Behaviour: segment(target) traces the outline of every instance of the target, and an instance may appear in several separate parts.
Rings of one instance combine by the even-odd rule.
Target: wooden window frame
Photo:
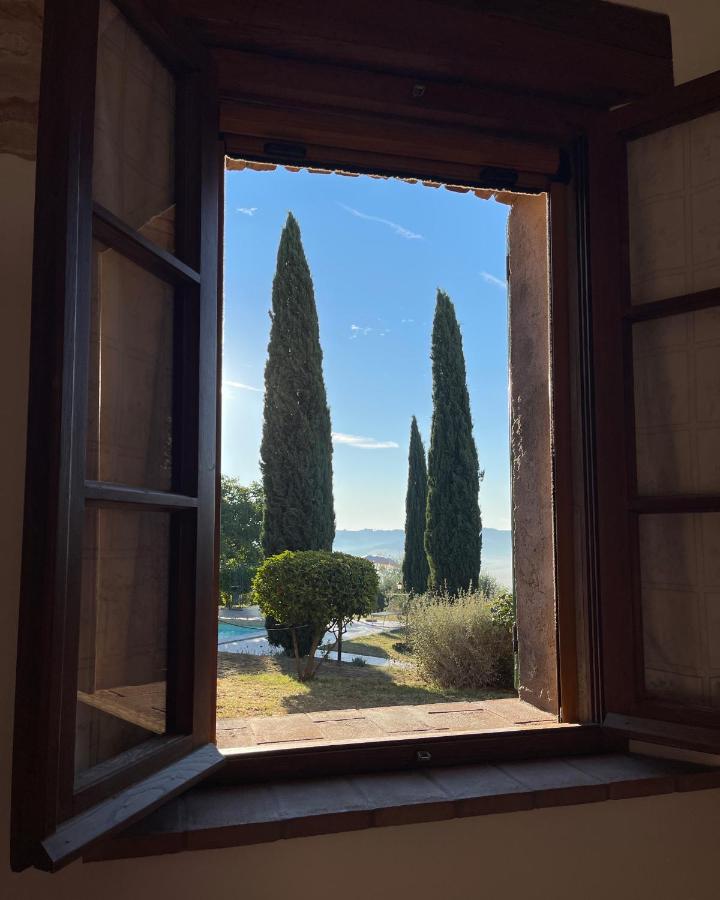
[[[142,0],[119,0],[115,4],[175,78],[175,253],[162,250],[91,199],[99,0],[80,0],[70,8],[60,0],[47,0],[45,12],[38,150],[25,519],[17,675],[11,823],[13,868],[58,868],[79,854],[88,842],[127,825],[217,768],[223,760],[215,745],[216,606],[217,448],[216,444],[218,357],[217,235],[219,226],[219,168],[216,142],[217,110],[208,57],[169,17],[153,14]],[[74,757],[83,515],[86,502],[98,507],[172,512],[170,578],[172,613],[168,622],[167,733],[74,777]],[[172,483],[168,492],[86,480],[85,457],[89,363],[92,241],[94,237],[174,288]]]
[[[485,141],[475,164],[442,157],[448,152],[448,131],[424,124],[404,127],[405,148],[395,138],[391,149],[383,120],[350,115],[364,141],[377,139],[381,151],[362,150],[353,139],[353,131],[338,142],[336,121],[297,106],[291,121],[284,106],[263,105],[253,108],[250,119],[243,119],[236,101],[220,106],[223,133],[226,156],[252,163],[415,179],[436,187],[443,184],[492,192],[513,187],[517,193],[546,194],[549,212],[551,381],[551,459],[554,473],[570,470],[575,455],[591,460],[592,416],[591,330],[586,327],[591,288],[588,281],[573,286],[569,260],[587,232],[572,224],[587,208],[583,178],[568,179],[571,168],[584,172],[585,152],[583,142],[513,141],[500,137]],[[575,480],[553,478],[552,514],[556,539],[557,685],[562,727],[469,732],[430,738],[419,736],[287,749],[253,748],[226,752],[226,765],[217,776],[219,783],[255,782],[277,778],[336,775],[474,762],[479,760],[599,752],[608,744],[598,724],[601,720],[599,667],[588,664],[579,669],[577,581],[578,552],[572,537],[576,516],[574,492],[581,487],[584,518],[594,515],[585,502],[595,495],[591,469],[581,462]],[[596,578],[579,593],[586,608],[582,614],[583,648],[597,647]],[[514,162],[530,166],[519,170],[498,166],[505,148],[512,147]],[[571,326],[570,305],[575,301],[586,313]],[[249,127],[249,133],[239,134],[241,123]],[[581,571],[587,572],[592,562],[584,562]],[[572,371],[571,359],[577,359],[576,371]],[[424,156],[417,153],[416,147],[423,146]]]
[[[630,141],[720,110],[720,73],[714,73],[613,112],[598,122],[589,140],[595,180],[596,217],[593,265],[602,272],[604,306],[595,305],[596,346],[604,349],[597,366],[612,374],[598,380],[597,426],[600,437],[598,481],[604,527],[599,545],[604,579],[602,639],[605,654],[614,661],[612,666],[606,666],[604,681],[605,699],[603,725],[632,738],[650,738],[684,747],[712,752],[720,752],[720,709],[691,707],[646,696],[644,685],[644,653],[640,594],[639,517],[645,513],[696,513],[720,511],[720,494],[643,496],[638,493],[636,479],[634,377],[633,372],[632,332],[634,324],[720,305],[720,289],[705,290],[657,301],[632,305],[630,291],[629,216],[627,146]]]
[[[632,736],[704,750],[717,748],[716,730],[682,722],[650,721],[627,691],[637,661],[633,640],[614,646],[625,625],[629,563],[627,421],[615,414],[627,401],[626,349],[619,340],[627,285],[622,198],[615,189],[625,179],[623,142],[644,116],[657,128],[670,104],[669,118],[717,108],[717,81],[688,89],[681,99],[654,100],[607,115],[574,108],[572,123],[554,118],[547,133],[525,137],[390,115],[222,97],[209,81],[207,56],[166,16],[139,0],[114,0],[160,58],[193,89],[180,93],[177,140],[188,150],[187,164],[178,166],[177,192],[194,198],[177,216],[178,254],[160,251],[91,200],[95,36],[98,0],[78,0],[69,16],[61,0],[46,0],[38,160],[28,457],[12,804],[12,867],[57,868],[209,775],[222,785],[282,778],[381,771],[492,760],[591,753],[624,746]],[[226,153],[252,160],[423,179],[432,183],[549,194],[550,213],[553,464],[555,473],[573,472],[570,478],[554,477],[554,511],[559,699],[563,724],[553,728],[487,732],[234,754],[216,776],[220,755],[214,746],[215,714],[219,448],[218,259],[222,160]],[[176,639],[193,661],[191,676],[177,687],[187,734],[168,739],[160,753],[149,752],[71,802],[60,786],[67,777],[74,693],[67,688],[77,655],[72,630],[77,614],[77,560],[62,542],[78,526],[81,501],[87,500],[130,507],[189,511],[198,518],[196,551],[202,572],[193,592],[205,602],[190,604],[191,591],[181,592],[187,611]],[[87,330],[90,251],[92,233],[182,292],[199,293],[197,381],[182,388],[201,411],[185,424],[200,435],[196,456],[186,431],[177,440],[190,451],[170,493],[83,481],[85,395],[73,381],[87,366],[81,346]],[[534,98],[514,95],[512,109],[540,129]],[[216,146],[218,96],[221,101],[221,147]]]
[[[45,90],[39,147],[54,147],[71,132],[78,140],[62,158],[48,150],[39,159],[33,330],[30,448],[47,438],[48,423],[54,423],[57,470],[30,453],[27,479],[26,532],[17,696],[18,726],[15,747],[13,794],[13,866],[59,867],[82,852],[83,844],[108,834],[108,814],[116,831],[214,769],[218,760],[204,748],[214,739],[216,650],[214,604],[201,616],[186,615],[178,636],[194,664],[193,682],[177,692],[189,700],[179,712],[189,734],[163,739],[144,748],[130,767],[117,760],[107,767],[107,776],[75,795],[68,795],[74,719],[74,689],[61,674],[73,671],[76,655],[77,551],[73,581],[65,582],[69,549],[52,545],[52,534],[33,531],[41,508],[43,520],[63,522],[63,511],[46,507],[59,496],[66,517],[72,507],[76,529],[84,500],[130,508],[196,511],[207,516],[198,527],[198,550],[214,562],[218,535],[217,508],[206,499],[217,494],[217,451],[198,468],[204,474],[204,489],[192,490],[192,461],[168,493],[82,480],[86,397],[74,380],[88,368],[81,349],[88,326],[90,240],[93,235],[157,276],[174,284],[179,292],[210,291],[203,305],[205,329],[216,329],[217,295],[208,285],[218,264],[213,242],[201,243],[206,258],[201,258],[197,231],[179,206],[177,255],[163,251],[136,234],[109,211],[91,202],[91,179],[95,44],[97,0],[82,0],[71,25],[60,7],[48,2],[45,31],[54,35],[44,46],[44,81],[63,85],[62,103],[51,106]],[[551,201],[554,247],[565,246],[564,224],[569,202],[562,184],[563,152],[574,151],[551,141],[528,141],[499,137],[476,139],[468,129],[436,129],[419,124],[392,129],[380,119],[374,124],[379,153],[361,146],[327,149],[328,128],[338,130],[338,118],[299,112],[295,122],[303,139],[317,130],[311,163],[373,173],[417,177],[487,189],[547,190]],[[295,752],[241,754],[227,761],[227,780],[250,780],[292,774],[366,771],[415,767],[431,745],[432,763],[474,761],[492,756],[542,756],[599,750],[603,744],[599,728],[593,723],[572,727],[454,735],[420,742],[412,738]],[[117,4],[165,63],[178,75],[203,65],[192,54],[178,53],[177,35],[168,23],[149,16],[142,0],[119,0]],[[205,143],[186,165],[178,164],[178,195],[202,187],[203,216],[218,219],[218,152]],[[133,807],[118,819],[110,795],[124,790],[137,799],[136,781],[142,778],[147,790],[160,766],[183,766],[182,758],[195,748],[196,763],[187,776],[158,795],[158,801]],[[216,432],[218,359],[209,352],[199,363],[198,393],[206,411],[200,436]],[[31,685],[37,684],[37,645],[32,626],[39,618],[46,622],[43,683],[56,686],[44,700],[53,711],[41,721],[31,713]],[[261,143],[254,134],[242,144],[248,158],[295,162],[294,145],[283,139]],[[178,142],[192,148],[193,117],[199,114],[198,98],[180,94]],[[86,36],[74,67],[68,69],[61,57],[71,26]],[[566,698],[577,694],[576,672],[566,665],[559,669],[565,711],[575,705]],[[43,389],[68,351],[72,355],[62,392]],[[566,607],[561,628],[563,646],[574,645],[574,613]],[[261,130],[278,121],[278,110],[261,106],[253,110]],[[32,781],[32,772],[49,770],[46,752],[61,759],[53,780]],[[70,261],[76,271],[48,269],[45,260],[50,239],[55,242],[51,263]],[[567,274],[558,274],[552,297],[567,303]],[[45,201],[50,183],[62,184],[64,193],[49,205]],[[62,448],[62,435],[76,435],[71,460]],[[61,490],[61,472],[72,469],[74,489]],[[566,340],[565,313],[553,318],[559,338]],[[448,161],[453,149],[471,138],[471,146]],[[47,575],[60,572],[61,578],[47,590]],[[236,151],[238,142],[226,139],[224,151]],[[354,134],[362,133],[364,123],[353,118]],[[418,142],[433,154],[417,157]],[[58,295],[67,298],[67,309],[55,302]],[[205,196],[215,178],[214,197]],[[203,179],[191,174],[203,166]],[[512,166],[497,165],[509,156]],[[68,228],[68,212],[77,225]]]

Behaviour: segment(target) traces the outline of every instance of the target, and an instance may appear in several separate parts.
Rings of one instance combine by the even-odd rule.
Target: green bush
[[[263,557],[260,541],[263,511],[263,497],[261,484],[254,482],[244,487],[236,479],[221,476],[220,541],[220,603],[225,606],[242,605],[244,597],[251,590],[252,580]]]
[[[315,653],[326,631],[333,625],[340,634],[348,621],[357,616],[368,614],[373,608],[378,591],[378,578],[374,566],[367,560],[346,554],[326,551],[287,551],[264,560],[253,581],[254,596],[264,615],[282,623],[290,631],[299,678],[305,681],[314,675],[320,661],[315,659]],[[311,635],[309,646],[302,646],[298,636],[301,632]]]
[[[506,629],[511,633],[515,622],[515,608],[514,595],[508,591],[501,591],[491,598],[490,603],[490,610],[493,620]]]
[[[478,592],[486,598],[490,599],[499,593],[504,590],[496,578],[486,572],[481,571],[478,580]]]
[[[393,595],[398,591],[398,587],[400,580],[400,574],[399,570],[392,569],[378,574],[379,584],[375,607],[375,611],[381,612],[387,610]]]
[[[417,666],[423,677],[445,688],[467,689],[512,688],[513,670],[512,636],[505,623],[497,621],[493,616],[490,602],[477,591],[452,598],[445,596],[425,597],[415,604],[409,615],[409,635]]]
[[[297,642],[297,649],[299,657],[306,657],[310,655],[314,636],[314,630],[312,626],[298,626],[294,628],[288,627],[270,615],[265,617],[265,626],[268,637],[268,642],[273,646],[280,648],[284,651],[284,655],[291,658],[295,657],[295,642]]]

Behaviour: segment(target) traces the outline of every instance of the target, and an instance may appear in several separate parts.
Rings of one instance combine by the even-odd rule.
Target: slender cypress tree
[[[299,225],[289,212],[280,240],[272,292],[272,322],[265,373],[265,398],[263,432],[260,452],[265,502],[262,541],[264,554],[270,556],[288,550],[331,550],[335,533],[332,479],[332,449],[331,426],[322,369],[322,354],[312,280],[302,245]]]
[[[332,448],[331,425],[322,368],[322,353],[312,279],[303,249],[299,225],[290,212],[281,235],[272,292],[271,330],[265,373],[264,420],[260,456],[265,501],[262,532],[262,548],[266,557],[288,550],[332,550],[335,533],[332,476]],[[270,641],[291,655],[293,651],[293,633],[268,617],[266,624]],[[311,634],[298,627],[296,635],[302,654],[309,652]],[[301,626],[305,623],[284,623]]]
[[[429,570],[424,544],[424,539],[427,499],[427,471],[424,447],[415,416],[412,416],[408,462],[408,480],[406,498],[405,541],[404,557],[402,569],[404,590],[416,594],[423,594],[427,589]]]
[[[425,545],[430,570],[429,585],[430,590],[446,590],[452,596],[463,590],[477,588],[481,559],[481,519],[479,505],[479,471],[477,451],[472,433],[472,423],[461,334],[452,302],[446,293],[438,289],[432,336],[433,413],[428,464],[428,490]]]

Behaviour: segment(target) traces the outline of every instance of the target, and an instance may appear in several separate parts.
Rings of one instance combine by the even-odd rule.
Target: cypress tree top
[[[406,591],[418,594],[424,593],[427,589],[429,570],[424,544],[424,539],[427,497],[427,471],[424,447],[415,416],[412,416],[408,462],[408,481],[406,499],[405,538],[405,549],[402,570],[404,587]]]
[[[335,530],[332,484],[332,449],[331,426],[322,369],[322,353],[312,279],[302,245],[299,225],[290,212],[280,239],[272,291],[271,330],[265,374],[265,399],[263,433],[260,453],[265,499],[263,527],[263,551],[267,557],[286,550],[332,550]]]
[[[430,570],[429,588],[433,590],[446,589],[451,595],[477,587],[480,568],[481,544],[481,519],[478,499],[479,489],[479,469],[477,452],[472,432],[472,423],[461,334],[452,302],[445,292],[438,290],[432,337],[433,413],[428,468],[428,493],[425,544]]]

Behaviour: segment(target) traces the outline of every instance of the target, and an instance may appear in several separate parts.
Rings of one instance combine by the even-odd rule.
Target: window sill
[[[86,862],[253,844],[290,838],[508,812],[720,787],[720,768],[622,753],[603,754],[428,769],[423,771],[321,778],[235,786],[197,786],[121,834],[99,845],[84,857]]]

